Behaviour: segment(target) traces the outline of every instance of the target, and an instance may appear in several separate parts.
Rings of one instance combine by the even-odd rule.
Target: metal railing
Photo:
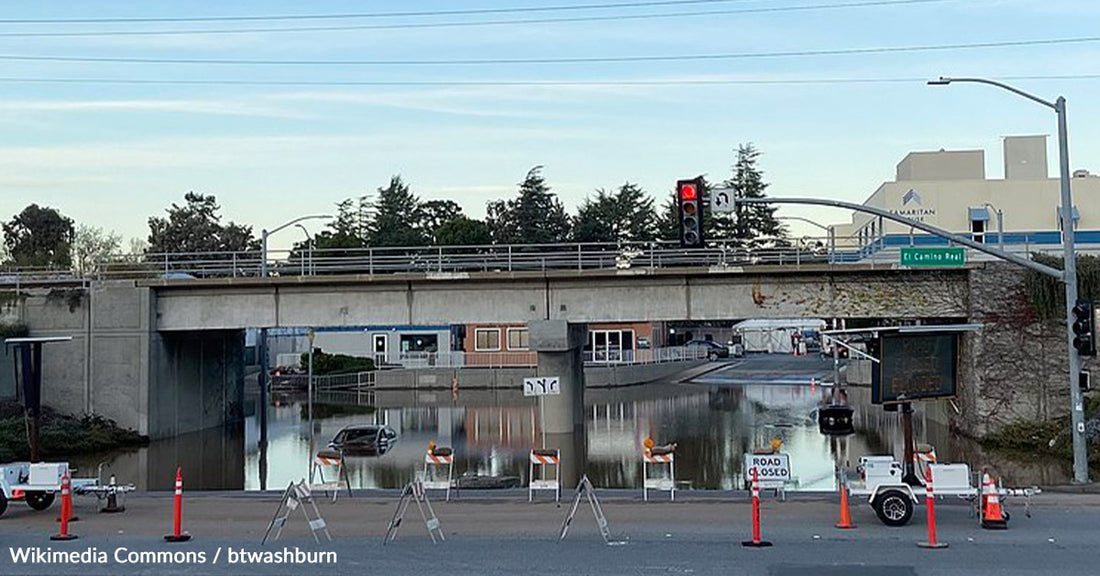
[[[411,369],[432,368],[490,368],[533,367],[537,365],[537,353],[533,351],[477,352],[449,351],[451,352],[407,352],[400,355],[399,362],[403,368]],[[649,364],[707,359],[708,350],[702,347],[663,347],[652,349],[626,350],[617,349],[585,350],[583,354],[583,360],[587,366],[626,364]]]
[[[592,270],[685,267],[722,267],[766,264],[795,266],[805,263],[829,263],[835,261],[827,238],[806,237],[792,240],[718,241],[700,249],[685,249],[672,242],[538,244],[532,245],[434,246],[414,247],[338,249],[317,249],[308,252],[277,250],[268,251],[268,275],[282,277],[357,274],[373,275],[399,273],[441,274],[471,272],[512,272],[562,270]],[[97,262],[92,274],[96,278],[165,278],[260,277],[263,257],[259,251],[237,252],[149,253],[136,262],[133,256],[115,256]]]
[[[373,389],[376,382],[376,372],[360,372],[348,374],[313,376],[313,386],[315,391],[357,391]],[[309,386],[309,376],[304,374],[271,375],[271,387],[277,389],[292,389],[306,391]]]

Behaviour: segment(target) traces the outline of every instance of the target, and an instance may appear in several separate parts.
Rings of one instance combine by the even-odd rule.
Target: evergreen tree
[[[416,246],[424,245],[427,239],[417,224],[420,212],[420,201],[398,175],[394,175],[387,187],[378,189],[378,197],[371,205],[373,212],[368,225],[367,234],[369,245],[381,247]]]
[[[749,243],[765,238],[776,238],[785,239],[787,234],[786,227],[775,217],[776,207],[767,205],[739,205],[735,213],[736,220],[728,225],[718,222],[718,233],[724,233],[727,225],[735,238]],[[763,198],[768,184],[763,181],[763,175],[756,164],[760,154],[751,143],[739,145],[731,178],[725,182],[725,186],[732,189],[735,198]]]
[[[596,190],[596,198],[587,197],[579,208],[578,213],[573,222],[573,239],[577,242],[599,242],[646,241],[655,238],[656,218],[653,199],[648,197],[641,188],[627,181],[615,193],[609,193],[602,189]]]
[[[663,241],[679,241],[679,209],[676,196],[676,192],[674,189],[667,197],[656,217],[656,227],[657,239]]]
[[[442,244],[439,240],[438,236],[441,228],[452,221],[465,218],[460,205],[451,200],[429,200],[421,203],[417,219],[417,226],[430,244]]]
[[[442,246],[460,246],[487,245],[492,243],[492,235],[490,227],[483,221],[469,218],[465,216],[460,216],[447,221],[436,230],[435,243]]]
[[[529,171],[524,181],[519,186],[519,197],[505,201],[501,200],[490,202],[487,207],[487,220],[496,243],[505,244],[529,243],[534,244],[566,242],[570,232],[570,220],[561,202],[551,191],[541,174],[542,166],[536,166]]]
[[[72,262],[71,252],[74,239],[74,225],[73,220],[63,215],[56,209],[31,204],[9,221],[2,225],[4,236],[5,250],[12,263],[19,266],[29,266],[68,267]]]
[[[153,217],[148,218],[149,231],[147,253],[176,252],[225,252],[255,250],[259,248],[260,241],[253,237],[251,226],[237,224],[233,222],[222,224],[215,196],[188,192],[185,196],[185,204],[181,206],[174,203],[166,210],[167,218]],[[180,256],[179,259],[187,259],[193,256]],[[193,258],[211,258],[208,255]]]

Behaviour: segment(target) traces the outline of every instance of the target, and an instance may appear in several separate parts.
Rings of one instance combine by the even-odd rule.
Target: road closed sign
[[[556,395],[560,394],[560,377],[539,377],[537,378],[524,378],[523,386],[524,396],[533,396]]]
[[[756,467],[759,486],[763,488],[771,488],[782,487],[786,483],[792,481],[790,466],[790,459],[788,454],[745,454],[743,473],[747,483],[752,480],[752,469]]]

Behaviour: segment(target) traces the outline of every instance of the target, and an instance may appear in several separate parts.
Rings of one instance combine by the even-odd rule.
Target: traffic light
[[[1072,327],[1074,334],[1073,345],[1080,355],[1085,356],[1096,356],[1096,343],[1094,319],[1093,303],[1079,300],[1072,311],[1075,320]]]
[[[700,178],[688,180],[681,180],[677,182],[677,197],[679,217],[680,239],[681,248],[704,248],[704,238],[703,227],[704,209],[702,183]]]

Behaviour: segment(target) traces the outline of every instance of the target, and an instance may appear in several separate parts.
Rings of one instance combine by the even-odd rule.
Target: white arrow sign
[[[560,377],[538,377],[536,378],[524,378],[523,388],[525,396],[533,396],[556,395],[560,394]]]
[[[728,191],[717,190],[712,193],[712,209],[716,212],[731,212],[735,211],[735,203],[733,199],[732,193]]]

